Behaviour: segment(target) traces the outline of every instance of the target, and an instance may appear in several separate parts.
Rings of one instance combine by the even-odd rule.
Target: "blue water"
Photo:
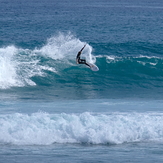
[[[122,0],[91,0],[87,1],[65,0],[56,1],[52,0],[27,0],[17,0],[13,1],[9,0],[1,0],[0,3],[0,162],[5,163],[33,162],[37,163],[52,162],[111,162],[130,162],[134,163],[138,162],[151,163],[163,162],[163,81],[163,2],[160,0]],[[77,65],[75,60],[77,52],[86,44],[87,44],[81,56],[89,62],[94,63],[99,67],[99,71],[95,72],[92,71],[84,65]]]

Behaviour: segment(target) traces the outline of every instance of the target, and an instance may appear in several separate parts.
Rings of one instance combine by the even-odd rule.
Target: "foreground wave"
[[[93,114],[86,112],[81,114],[64,114],[66,113],[58,114],[34,113],[30,115],[24,114],[20,114],[16,113],[11,115],[0,115],[0,131],[1,129],[0,138],[0,143],[4,144],[8,143],[18,145],[49,145],[55,143],[67,143],[106,144],[120,144],[130,142],[147,142],[154,141],[163,142],[163,130],[162,126],[163,122],[163,113],[122,113],[100,114]]]

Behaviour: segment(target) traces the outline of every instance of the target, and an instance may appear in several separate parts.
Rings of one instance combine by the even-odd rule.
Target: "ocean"
[[[158,163],[163,162],[163,0],[85,0],[81,1],[77,0],[0,0],[0,163],[53,163],[94,163],[98,162],[103,163],[135,163],[139,162],[148,163]],[[85,65],[76,64],[76,55],[85,44],[87,45],[80,56],[89,62],[95,64],[99,67],[99,71],[92,71]]]

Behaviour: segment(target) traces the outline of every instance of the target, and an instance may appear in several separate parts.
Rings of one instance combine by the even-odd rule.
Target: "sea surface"
[[[141,163],[159,163],[163,162],[163,0],[62,0],[0,0],[0,163],[74,163]],[[86,43],[86,46],[81,56],[89,62],[96,64],[100,69],[96,72],[92,71],[84,65],[77,65],[75,59],[78,52]]]

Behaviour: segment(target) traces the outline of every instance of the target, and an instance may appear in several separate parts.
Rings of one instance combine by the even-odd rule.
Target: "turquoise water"
[[[72,0],[68,1],[64,0],[58,1],[46,0],[48,1],[15,0],[14,3],[10,0],[0,1],[0,111],[0,162],[66,162],[162,162],[163,129],[163,102],[162,98],[163,88],[163,68],[162,70],[163,59],[162,55],[163,51],[163,34],[162,30],[163,24],[163,3],[161,0],[151,1],[146,0],[130,1],[126,0],[122,1],[118,0],[110,1],[105,0],[99,1],[84,1],[80,2]],[[78,52],[87,43],[85,50],[83,50],[82,57],[88,61],[96,64],[99,68],[99,72],[94,72],[85,66],[76,64],[75,59]]]

